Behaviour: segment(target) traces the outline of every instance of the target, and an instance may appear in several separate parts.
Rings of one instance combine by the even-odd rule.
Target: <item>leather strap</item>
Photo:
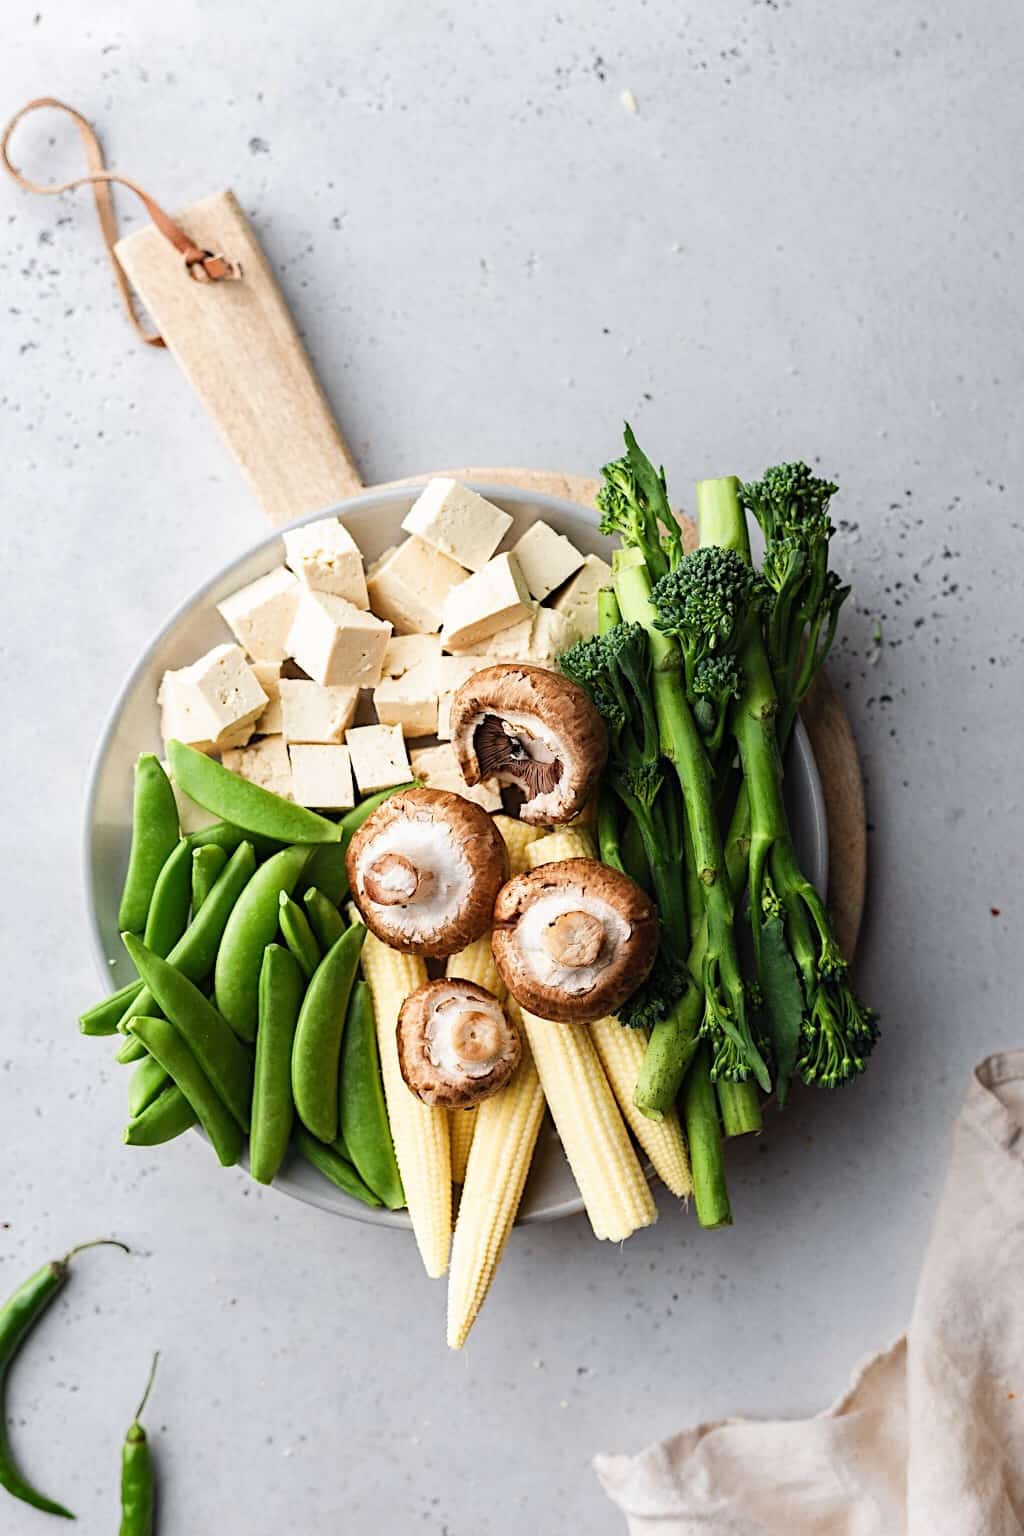
[[[7,125],[0,140],[0,158],[5,169],[20,186],[32,192],[44,195],[56,195],[88,184],[92,186],[100,227],[126,314],[140,338],[149,345],[161,347],[165,345],[162,337],[145,329],[136,314],[131,288],[114,250],[118,235],[117,218],[111,191],[111,183],[124,186],[140,198],[157,230],[181,253],[188,276],[194,280],[209,282],[240,279],[243,275],[240,265],[219,254],[197,247],[185,231],[133,180],[107,171],[97,135],[88,121],[72,107],[52,97],[41,97],[31,101],[16,113]],[[89,174],[58,184],[39,184],[24,176],[10,160],[9,145],[14,129],[27,114],[42,108],[50,108],[66,113],[74,120],[82,140],[89,169]]]

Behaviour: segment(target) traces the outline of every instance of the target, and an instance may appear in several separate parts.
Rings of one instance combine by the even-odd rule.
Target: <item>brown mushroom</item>
[[[658,946],[658,924],[655,908],[641,888],[626,876],[591,859],[570,859],[542,866],[514,877],[499,892],[493,915],[492,949],[497,967],[510,993],[520,1005],[539,1017],[558,1022],[588,1023],[614,1013],[651,972]]]
[[[468,786],[493,778],[520,791],[523,797],[518,813],[521,819],[532,824],[563,824],[578,814],[592,793],[607,758],[608,742],[603,720],[585,691],[561,674],[527,664],[501,664],[482,669],[456,691],[451,710],[452,743]]]
[[[403,1078],[411,1090],[426,1104],[455,1109],[466,1109],[491,1096],[508,1082],[521,1060],[521,1035],[492,992],[462,978],[441,978],[419,987],[405,999],[400,1012],[397,1030],[398,1054]]]
[[[457,794],[421,787],[399,792],[383,803],[354,834],[345,861],[353,900],[369,930],[392,948],[408,953],[439,957],[457,952],[483,934],[489,926],[494,899],[508,872],[507,849],[490,816],[478,805]]]

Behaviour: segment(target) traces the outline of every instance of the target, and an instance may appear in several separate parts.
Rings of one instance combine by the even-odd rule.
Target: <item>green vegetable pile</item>
[[[605,467],[599,501],[602,531],[617,537],[612,587],[599,594],[597,636],[575,643],[559,659],[564,673],[585,688],[608,725],[611,750],[598,804],[600,857],[649,889],[659,908],[662,943],[654,973],[619,1013],[622,1025],[649,1029],[649,1045],[634,1095],[637,1108],[657,1119],[679,1098],[689,1137],[698,1217],[708,1227],[731,1221],[721,1138],[761,1129],[763,1093],[785,1104],[794,1078],[831,1089],[861,1074],[879,1033],[875,1014],[856,996],[823,900],[798,865],[783,799],[783,760],[799,707],[829,652],[848,590],[829,568],[832,485],[800,463],[772,468],[752,485],[727,476],[697,485],[700,547],[687,554],[662,473],[653,466],[626,426],[626,455]],[[759,524],[766,548],[759,570],[752,561],[747,514]],[[743,931],[749,932],[752,963],[744,961]]]

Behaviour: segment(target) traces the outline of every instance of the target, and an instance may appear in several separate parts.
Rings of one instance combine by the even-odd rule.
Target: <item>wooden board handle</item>
[[[271,521],[277,525],[336,503],[362,489],[362,479],[332,414],[261,247],[234,194],[227,189],[182,209],[179,221],[199,246],[224,253],[243,267],[242,281],[208,284],[190,280],[178,253],[151,225],[121,239],[116,246],[117,257],[206,410],[215,423]]]

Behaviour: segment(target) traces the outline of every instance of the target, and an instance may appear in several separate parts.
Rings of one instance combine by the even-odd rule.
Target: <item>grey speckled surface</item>
[[[1021,524],[1020,176],[1024,36],[1013,0],[872,0],[844,10],[800,0],[494,7],[457,3],[120,6],[109,0],[7,0],[0,77],[3,111],[44,90],[68,98],[101,124],[112,159],[173,205],[231,183],[256,221],[368,480],[462,460],[592,469],[613,452],[624,413],[666,464],[678,493],[700,473],[755,470],[780,456],[812,455],[844,482],[842,559],[857,586],[833,672],[848,697],[868,775],[873,869],[861,981],[885,1013],[886,1037],[866,1082],[834,1102],[804,1095],[770,1138],[732,1151],[736,1229],[705,1237],[671,1211],[621,1252],[595,1246],[582,1219],[517,1235],[467,1356],[445,1355],[442,1287],[428,1285],[401,1236],[335,1221],[215,1171],[196,1137],[155,1155],[120,1150],[123,1084],[104,1044],[77,1039],[72,1020],[97,987],[82,921],[78,860],[81,785],[107,703],[157,620],[260,530],[260,517],[169,359],[138,347],[117,313],[86,197],[46,203],[0,186],[0,329],[7,909],[2,929],[0,1292],[75,1239],[114,1228],[138,1254],[90,1254],[13,1381],[14,1422],[25,1465],[80,1511],[83,1536],[111,1530],[117,1445],[155,1344],[166,1351],[150,1421],[160,1432],[166,1534],[434,1532],[460,1536],[619,1529],[587,1466],[593,1450],[633,1448],[698,1416],[817,1410],[905,1319],[967,1070],[981,1053],[1019,1041]],[[40,119],[17,140],[21,162],[70,173],[79,164],[71,136]],[[31,1536],[45,1519],[4,1506],[2,1529]]]

